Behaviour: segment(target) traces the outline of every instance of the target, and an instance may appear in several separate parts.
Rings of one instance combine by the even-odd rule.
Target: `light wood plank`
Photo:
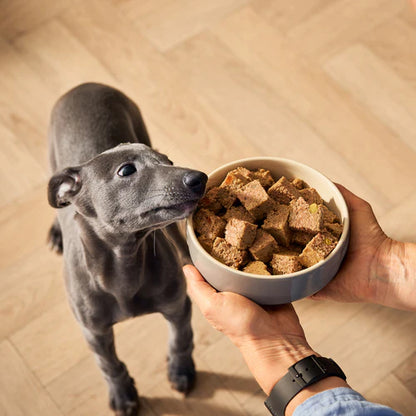
[[[309,299],[303,299],[294,303],[295,309],[299,317],[301,323],[307,335],[307,339],[313,349],[324,343],[326,338],[339,328],[342,328],[357,316],[358,316],[365,306],[364,304],[356,303],[350,303],[346,304],[328,301],[316,301]],[[325,321],[325,325],[321,324]]]
[[[21,141],[14,136],[11,131],[2,126],[0,122],[0,135],[2,138],[2,150],[0,154],[0,207],[24,195],[45,182],[46,178],[46,170],[33,158],[31,154]],[[15,186],[8,185],[15,182]]]
[[[414,194],[407,198],[379,218],[382,227],[386,234],[401,241],[407,241],[416,243],[416,218],[415,214],[416,200],[416,195]]]
[[[325,67],[329,74],[348,90],[356,99],[364,103],[375,115],[392,129],[409,148],[416,158],[416,134],[414,128],[414,121],[416,113],[412,104],[416,102],[416,90],[399,78],[394,71],[378,58],[369,50],[361,45],[356,45],[347,49],[327,62]]]
[[[201,354],[201,360],[204,364],[204,368],[208,368],[218,379],[216,384],[218,388],[222,388],[230,391],[233,396],[247,412],[247,414],[266,415],[267,411],[263,403],[266,397],[251,374],[237,348],[233,345],[229,339],[224,336],[215,343],[206,348]]]
[[[289,38],[295,42],[301,50],[321,60],[324,60],[343,48],[347,47],[361,36],[373,28],[399,14],[405,8],[407,0],[398,0],[394,1],[384,0],[367,0],[364,2],[359,2],[347,0],[340,0],[327,2],[327,6],[314,14],[308,19],[293,28],[288,34]]]
[[[53,92],[55,99],[77,85],[86,82],[94,81],[117,86],[115,79],[96,57],[88,51],[82,43],[77,39],[56,19],[52,19],[39,27],[21,36],[13,42],[13,45],[18,52],[20,57],[28,64],[35,73],[44,74],[48,81],[48,86]],[[82,62],[82,65],[73,65],[74,61],[78,62]]]
[[[415,349],[416,343],[414,332],[416,328],[416,321],[413,313],[396,310],[374,305],[366,305],[358,313],[354,315],[340,328],[335,329],[329,336],[317,343],[314,347],[323,355],[329,356],[339,363],[347,375],[349,384],[360,392],[368,391],[397,367],[404,357],[409,357]],[[366,376],[371,372],[371,377]]]
[[[2,323],[0,327],[0,339],[1,339],[20,329],[31,321],[39,316],[50,308],[63,301],[65,297],[63,286],[63,282],[60,274],[61,265],[59,260],[52,255],[47,253],[47,247],[35,250],[17,263],[12,265],[7,268],[2,268],[0,274],[0,315]]]
[[[394,370],[394,374],[413,396],[416,397],[416,353],[413,353],[408,359],[404,360],[404,362]]]
[[[413,414],[416,407],[416,399],[403,385],[394,375],[391,374],[384,378],[374,387],[364,394],[367,400],[379,403],[390,407],[396,410],[402,414],[411,416]]]
[[[12,47],[0,37],[0,55],[2,59],[0,67],[0,86],[2,93],[0,97],[0,121],[7,128],[24,144],[38,162],[43,165],[47,162],[47,154],[46,133],[50,110],[56,98],[55,94],[48,89],[47,79],[44,75],[34,72]]]
[[[10,40],[25,32],[34,28],[56,15],[68,7],[70,7],[70,4],[64,0],[58,0],[54,1],[46,0],[15,0],[11,1],[5,0],[0,0],[0,9],[2,12],[0,15],[0,34]],[[72,2],[72,7],[74,7],[76,2]]]
[[[221,20],[225,16],[233,12],[240,7],[248,2],[245,0],[213,0],[209,1],[201,0],[177,0],[173,2],[168,0],[148,0],[138,3],[133,0],[123,1],[120,7],[127,19],[134,21],[135,23],[151,42],[161,51],[165,51],[193,36],[199,33],[217,21]],[[112,0],[113,4],[118,5],[117,0]]]
[[[416,24],[413,25],[398,17],[394,19],[390,20],[379,26],[361,38],[360,42],[371,50],[377,56],[387,63],[400,77],[414,89],[416,88],[416,75],[414,69],[416,65]]]
[[[307,20],[312,16],[321,12],[328,4],[328,0],[293,0],[289,1],[281,0],[253,0],[250,5],[255,12],[280,32],[286,34],[295,27]]]
[[[48,205],[46,191],[46,183],[40,185],[16,200],[12,200],[0,210],[0,226],[2,230],[2,239],[0,239],[0,265],[3,270],[10,266],[15,265],[18,270],[20,260],[32,254],[35,250],[46,247],[47,234],[55,216],[54,210]]]
[[[81,330],[71,312],[67,302],[64,301],[49,309],[37,319],[32,319],[30,323],[20,330],[14,333],[10,338],[13,343],[21,355],[25,357],[26,362],[32,371],[44,386],[76,364],[90,353],[82,335]],[[55,277],[59,279],[60,275]]]
[[[18,354],[9,341],[4,341],[0,343],[0,366],[1,370],[0,377],[0,413],[5,416],[25,416],[33,414],[56,416],[63,415],[60,411],[27,367],[21,356]]]

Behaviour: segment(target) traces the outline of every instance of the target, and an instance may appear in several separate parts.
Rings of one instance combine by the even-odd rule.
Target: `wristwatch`
[[[292,398],[303,389],[327,377],[335,376],[346,380],[346,376],[340,367],[330,358],[319,357],[315,355],[311,355],[297,362],[288,369],[288,373],[275,384],[269,396],[264,403],[273,416],[284,416],[286,407]]]

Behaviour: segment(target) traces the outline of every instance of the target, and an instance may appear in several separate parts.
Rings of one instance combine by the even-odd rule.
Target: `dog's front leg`
[[[112,327],[104,332],[94,332],[87,328],[83,327],[83,333],[90,347],[94,353],[97,362],[108,384],[109,388],[110,407],[115,411],[118,416],[136,416],[138,412],[139,404],[138,396],[134,381],[130,376],[124,363],[119,360],[116,354],[114,342],[114,335]]]
[[[181,392],[186,393],[190,391],[194,385],[195,379],[195,366],[192,358],[193,344],[193,332],[191,326],[191,302],[187,295],[183,300],[176,305],[174,312],[162,312],[169,324],[169,342],[168,365],[168,377],[171,384],[174,389]]]

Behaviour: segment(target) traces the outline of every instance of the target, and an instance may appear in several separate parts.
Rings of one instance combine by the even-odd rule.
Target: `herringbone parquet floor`
[[[311,165],[370,201],[386,233],[398,239],[416,242],[416,13],[405,0],[201,0],[0,0],[0,373],[0,416],[61,416],[108,415],[106,387],[66,303],[61,270],[63,260],[47,250],[44,237],[55,214],[45,201],[48,176],[46,134],[50,109],[60,94],[84,81],[104,82],[122,89],[140,105],[155,147],[168,154],[176,164],[199,168],[207,172],[228,161],[248,156],[271,155],[292,158]],[[323,354],[333,357],[345,370],[351,385],[371,400],[389,404],[407,416],[416,415],[416,314],[371,305],[324,303],[302,300],[295,304],[311,345]],[[262,403],[264,397],[233,345],[208,325],[196,309],[193,317],[196,336],[195,359],[200,373],[196,389],[186,400],[171,391],[165,376],[166,324],[157,314],[116,326],[118,351],[134,376],[142,398],[142,415],[268,415]]]

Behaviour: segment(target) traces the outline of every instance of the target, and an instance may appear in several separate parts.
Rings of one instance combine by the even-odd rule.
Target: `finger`
[[[369,206],[368,202],[358,196],[343,186],[343,185],[336,183],[335,184],[342,194],[347,204],[349,209],[352,210],[367,209]]]
[[[193,300],[197,303],[201,310],[205,310],[210,304],[215,301],[215,296],[218,292],[210,285],[209,285],[203,277],[195,267],[191,265],[187,265],[183,267],[183,271],[187,281],[188,287],[188,291]]]

